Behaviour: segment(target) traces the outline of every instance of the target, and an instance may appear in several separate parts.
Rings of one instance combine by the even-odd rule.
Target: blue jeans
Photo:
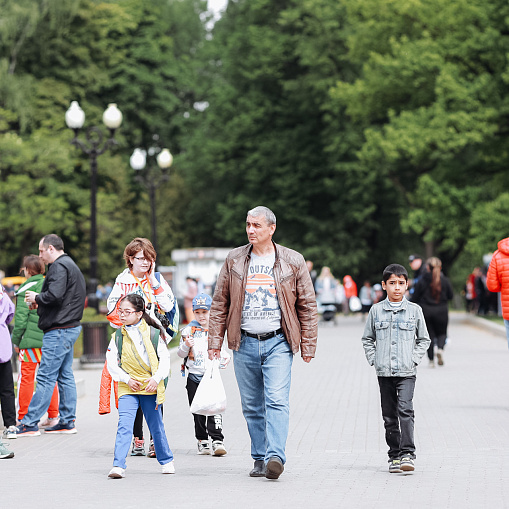
[[[56,329],[46,332],[43,337],[43,344],[41,354],[41,361],[36,378],[37,383],[36,390],[30,403],[27,413],[21,422],[26,425],[32,426],[36,425],[47,410],[50,403],[56,382],[58,382],[59,394],[59,417],[61,423],[69,423],[76,420],[76,407],[77,397],[75,381],[72,367],[73,359],[73,348],[82,328],[80,326],[72,328]]]
[[[145,395],[125,394],[119,398],[118,406],[119,418],[115,445],[113,466],[117,467],[126,468],[126,458],[128,454],[132,439],[133,433],[133,425],[139,405],[141,407],[153,439],[157,459],[160,464],[163,465],[173,460],[173,453],[169,447],[164,427],[162,416],[162,408],[160,404],[156,411],[156,395]]]
[[[246,420],[251,440],[251,455],[254,460],[266,460],[275,456],[279,457],[284,464],[286,462],[285,449],[289,426],[289,396],[291,380],[291,368],[293,360],[293,354],[291,348],[284,335],[280,334],[264,341],[249,337],[242,334],[239,350],[233,352],[235,373],[240,393],[243,414]]]

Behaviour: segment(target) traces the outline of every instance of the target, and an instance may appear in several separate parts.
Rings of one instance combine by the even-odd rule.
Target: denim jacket
[[[362,339],[366,357],[370,365],[374,365],[377,376],[390,377],[402,377],[415,375],[417,366],[426,352],[430,344],[430,340],[421,307],[404,298],[400,307],[392,307],[387,298],[371,307]]]

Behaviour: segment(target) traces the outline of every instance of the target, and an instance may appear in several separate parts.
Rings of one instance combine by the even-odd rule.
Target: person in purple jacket
[[[11,363],[12,351],[12,345],[8,325],[13,318],[15,309],[14,305],[5,291],[2,285],[0,285],[0,399],[1,411],[5,429],[3,435],[12,426],[16,425],[16,418],[14,388],[12,367]],[[14,457],[14,453],[6,448],[0,440],[0,459],[9,458]]]

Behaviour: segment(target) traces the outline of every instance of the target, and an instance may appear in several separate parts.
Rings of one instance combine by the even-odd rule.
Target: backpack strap
[[[161,314],[165,314],[168,319],[171,325],[165,329],[170,338],[170,340],[175,337],[178,333],[179,317],[179,308],[177,300],[174,295],[174,305],[172,310],[166,312],[161,310]],[[161,272],[154,272],[157,281],[161,284]]]
[[[115,332],[115,342],[117,350],[117,357],[118,365],[121,366],[122,344],[123,346],[123,337],[122,333],[121,328],[117,328]]]
[[[160,334],[160,330],[151,326],[150,327],[150,336],[152,344],[157,356],[157,351],[159,338]]]

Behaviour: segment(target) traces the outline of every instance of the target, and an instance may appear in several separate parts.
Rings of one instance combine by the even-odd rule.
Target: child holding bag
[[[115,445],[113,468],[109,471],[108,478],[125,478],[126,460],[130,447],[134,420],[139,406],[141,407],[153,438],[157,460],[162,466],[162,474],[174,474],[175,470],[172,452],[169,447],[164,428],[161,409],[165,396],[164,380],[169,373],[170,363],[169,353],[164,338],[164,329],[145,312],[145,301],[140,295],[129,294],[123,298],[118,307],[118,316],[123,326],[112,335],[106,357],[108,369],[113,379],[119,382],[118,387],[119,398],[118,403],[119,419]]]
[[[187,367],[188,377],[186,385],[189,403],[191,405],[201,380],[205,372],[207,365],[211,362],[208,358],[208,330],[211,304],[212,300],[209,295],[202,293],[193,298],[192,304],[195,320],[182,330],[180,344],[177,352],[178,356],[184,359],[182,366],[183,377]],[[194,414],[195,433],[199,455],[208,455],[221,456],[227,453],[223,442],[224,438],[222,431],[222,418],[221,414],[210,416]],[[224,341],[221,353],[221,368],[225,369],[231,358],[227,350]],[[209,436],[213,442],[210,446]]]

